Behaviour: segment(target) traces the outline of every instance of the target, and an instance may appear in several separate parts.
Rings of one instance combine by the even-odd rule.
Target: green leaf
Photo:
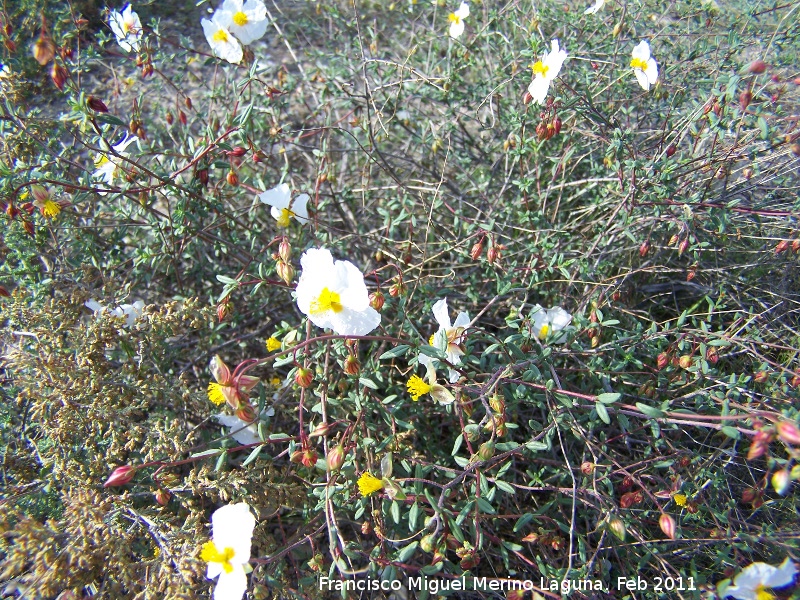
[[[263,449],[265,445],[260,445],[254,448],[253,448],[247,458],[243,461],[242,466],[246,466],[251,463],[255,461]]]
[[[384,360],[404,356],[410,347],[411,346],[405,345],[399,345],[383,353],[379,358],[379,360]]]
[[[664,412],[657,408],[644,404],[640,402],[636,402],[636,406],[642,413],[651,418],[660,418],[664,416]]]
[[[741,434],[738,429],[730,426],[723,426],[721,429],[722,433],[728,437],[737,440],[741,438]]]
[[[621,397],[621,393],[602,393],[597,396],[598,401],[604,404],[612,404],[617,401]]]
[[[404,547],[398,554],[397,560],[400,562],[407,562],[414,554],[419,544],[419,543],[415,541]]]
[[[607,410],[605,405],[601,402],[595,404],[595,408],[599,417],[605,424],[610,425],[610,418]]]
[[[359,379],[359,383],[364,386],[374,390],[378,390],[378,386],[376,383],[369,379],[364,377],[360,377]]]

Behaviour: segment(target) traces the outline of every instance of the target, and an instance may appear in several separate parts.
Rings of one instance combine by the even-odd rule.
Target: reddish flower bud
[[[585,475],[591,475],[594,471],[596,466],[594,463],[586,461],[582,463],[580,467],[581,472]]]
[[[680,255],[681,255],[688,249],[689,245],[689,240],[690,239],[686,238],[685,239],[681,241],[678,247],[679,256]]]
[[[32,51],[33,56],[35,59],[41,66],[45,66],[48,62],[54,58],[56,49],[55,45],[51,39],[44,34],[41,34],[37,41],[33,44]]]
[[[686,278],[687,282],[692,281],[695,277],[697,272],[696,267],[692,267],[687,273],[687,274]]]
[[[23,220],[23,227],[27,234],[31,236],[34,236],[35,232],[35,228],[34,227],[33,222],[25,220],[24,222]]]
[[[6,287],[1,285],[0,286],[0,297],[10,297],[10,293]]]
[[[357,375],[360,371],[361,366],[359,362],[355,356],[349,355],[345,360],[343,369],[346,374],[351,375]]]
[[[178,113],[178,119],[181,125],[186,126],[187,124],[187,117],[185,113],[181,110],[179,110]]]
[[[228,298],[227,298],[221,302],[217,305],[217,311],[218,321],[221,322],[225,320],[232,312],[233,308]]]
[[[173,494],[166,490],[160,489],[155,492],[154,497],[157,503],[162,506],[166,506],[169,502]]]
[[[560,118],[556,117],[553,121],[554,131],[555,129],[555,134],[559,134],[562,128],[562,122]]]
[[[672,157],[675,153],[677,148],[675,144],[672,144],[667,147],[666,151],[666,155],[668,158]]]
[[[405,292],[405,286],[403,282],[398,282],[391,285],[389,289],[389,294],[393,297],[397,297],[402,296]]]
[[[794,423],[787,421],[781,421],[776,426],[776,431],[779,438],[785,443],[791,445],[800,445],[800,430]]]
[[[301,459],[301,463],[305,466],[309,468],[315,466],[318,460],[318,456],[315,450],[309,448],[302,452]]]
[[[379,291],[374,292],[369,295],[369,299],[370,305],[373,309],[377,311],[381,311],[384,305],[385,301],[385,297],[383,293]]]
[[[487,260],[490,265],[495,263],[499,257],[499,251],[495,245],[494,245],[489,248],[487,255]]]
[[[771,81],[775,83],[779,83],[781,80],[779,75],[777,74],[773,74],[771,77]]]
[[[747,460],[754,460],[766,454],[770,445],[762,440],[758,440],[756,436],[751,444],[747,456]]]
[[[66,68],[54,62],[51,71],[51,77],[54,84],[59,90],[63,90],[65,84],[69,76],[69,74]]]
[[[794,239],[791,244],[792,251],[796,253],[800,250],[800,239]]]
[[[662,352],[658,355],[657,360],[657,368],[660,370],[664,369],[668,365],[669,361],[669,357],[667,353]]]
[[[345,458],[345,454],[344,447],[340,444],[330,450],[326,459],[328,470],[333,471],[338,471],[341,467]]]
[[[6,39],[4,43],[7,50],[12,54],[16,52],[17,48],[16,44],[12,39],[8,38],[9,39]]]
[[[740,107],[742,111],[746,110],[752,100],[752,93],[748,90],[744,90],[739,97],[739,101]]]
[[[333,429],[335,425],[331,423],[320,423],[309,435],[310,438],[326,436]]]
[[[309,369],[302,367],[298,367],[294,378],[295,382],[299,387],[303,388],[307,388],[311,386],[313,382],[313,372]]]
[[[478,260],[482,254],[484,247],[482,241],[479,241],[474,244],[471,250],[470,255],[473,260]]]
[[[789,245],[789,241],[787,240],[781,240],[776,246],[774,251],[776,255],[782,253],[788,249]]]
[[[708,347],[706,353],[706,360],[712,364],[717,364],[719,357],[718,350],[713,347]]]
[[[290,457],[290,462],[298,464],[301,463],[303,456],[303,451],[298,449],[293,452]]]
[[[547,136],[547,128],[544,122],[540,122],[535,131],[536,131],[537,137],[539,141],[545,140]]]
[[[662,531],[668,538],[673,540],[676,539],[676,525],[674,519],[670,515],[666,514],[662,514],[659,520],[659,525]]]
[[[233,157],[240,158],[244,156],[247,152],[247,149],[241,146],[235,146],[232,151],[228,152],[228,155]]]
[[[691,367],[693,362],[692,359],[691,355],[684,355],[679,358],[679,366],[684,369],[687,369]]]
[[[128,483],[132,480],[136,472],[136,468],[127,465],[123,465],[114,469],[111,474],[103,485],[103,487],[113,487],[126,485]]]
[[[255,409],[248,403],[242,401],[236,411],[236,417],[243,421],[247,423],[254,423],[257,419],[257,415]]]
[[[633,492],[629,492],[622,495],[619,502],[621,508],[630,508],[636,501],[636,494]]]
[[[103,101],[93,96],[89,96],[87,100],[87,106],[92,110],[96,112],[103,113],[109,112],[108,108]]]
[[[763,371],[758,371],[754,376],[754,381],[758,383],[762,383],[766,382],[769,378],[769,373],[765,371],[761,370]]]
[[[767,68],[767,64],[759,59],[752,62],[747,69],[749,73],[756,74],[761,74],[765,72]]]
[[[288,240],[288,238],[284,237],[279,244],[278,253],[281,259],[286,262],[290,262],[291,260],[292,247]]]
[[[751,502],[758,496],[757,491],[753,488],[746,488],[742,493],[742,500],[747,503]]]
[[[187,108],[188,109],[192,109],[193,104],[191,98],[187,96],[186,96],[184,100],[185,105]]]
[[[165,116],[165,117],[167,124],[171,126],[173,124],[174,120],[174,118],[171,112],[168,111]]]
[[[680,239],[678,235],[677,234],[673,235],[672,235],[667,244],[671,246],[676,244],[679,240]]]
[[[9,202],[6,207],[5,211],[8,217],[13,220],[19,213],[19,209],[17,209],[13,202]]]
[[[226,179],[227,183],[232,186],[235,187],[239,185],[239,178],[236,172],[231,169],[227,174]]]
[[[526,90],[523,96],[523,104],[527,105],[531,103],[533,99],[532,95]]]
[[[640,257],[644,257],[648,254],[650,247],[650,245],[649,241],[645,240],[640,246],[639,251]]]
[[[203,186],[207,186],[209,181],[209,174],[208,169],[204,168],[197,171],[197,175],[198,179]]]

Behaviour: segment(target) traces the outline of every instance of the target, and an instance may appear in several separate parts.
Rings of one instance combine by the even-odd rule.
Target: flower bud
[[[385,298],[383,293],[379,291],[374,292],[369,295],[369,300],[370,306],[375,310],[380,312],[383,307],[385,302]]]
[[[586,461],[581,464],[580,469],[583,474],[589,476],[594,472],[596,466],[594,463]]]
[[[352,355],[348,355],[344,363],[343,369],[346,374],[351,375],[357,375],[360,371],[361,366],[359,362],[356,357]]]
[[[243,421],[247,423],[254,423],[257,419],[257,415],[255,410],[251,404],[242,401],[236,411],[236,417]]]
[[[749,180],[754,174],[754,169],[751,167],[745,167],[742,172],[742,176],[747,180]]]
[[[197,170],[197,177],[200,182],[203,186],[207,186],[209,181],[209,173],[207,168]]]
[[[114,469],[111,474],[103,485],[103,487],[113,487],[125,485],[131,481],[136,472],[136,468],[128,465],[123,465]]]
[[[786,494],[791,484],[790,472],[786,469],[782,469],[772,474],[771,483],[776,493],[782,496]]]
[[[169,491],[162,489],[158,489],[154,494],[155,501],[162,506],[166,506],[169,502],[172,496],[172,495]]]
[[[719,360],[719,354],[717,349],[713,347],[709,347],[706,352],[706,359],[709,363],[713,364],[717,364]]]
[[[334,428],[334,424],[330,423],[320,423],[309,435],[310,438],[321,437],[325,436]]]
[[[767,64],[759,59],[752,62],[749,66],[747,70],[749,73],[756,74],[761,74],[765,72],[767,68]]]
[[[193,104],[191,98],[187,96],[186,96],[184,100],[184,103],[187,108],[188,109],[192,109]]]
[[[4,44],[9,53],[15,53],[17,49],[16,43],[15,43],[12,39],[8,38],[4,41]]]
[[[477,457],[482,461],[486,461],[490,459],[494,456],[495,450],[495,444],[492,442],[484,442],[479,448],[477,453]]]
[[[800,238],[797,238],[792,241],[791,246],[793,252],[797,253],[800,249]]]
[[[217,311],[218,321],[221,322],[225,320],[232,312],[233,308],[229,300],[227,298],[221,302],[217,306]]]
[[[338,471],[341,467],[345,458],[345,454],[344,447],[340,444],[329,451],[326,461],[328,470],[331,471]]]
[[[165,116],[165,119],[168,125],[172,125],[174,122],[174,118],[171,112],[168,111]]]
[[[187,117],[185,113],[181,110],[179,110],[178,113],[178,119],[181,125],[186,126],[187,124]]]
[[[232,151],[228,152],[228,155],[233,157],[240,158],[244,156],[247,152],[247,149],[241,146],[235,146]]]
[[[679,237],[676,233],[675,235],[672,235],[668,242],[668,245],[671,246],[676,244],[679,240]]]
[[[279,244],[278,253],[280,257],[283,261],[288,263],[291,262],[291,256],[292,250],[291,245],[286,237],[284,237]]]
[[[54,58],[56,48],[52,40],[46,34],[41,34],[37,41],[33,44],[32,51],[33,56],[40,66],[45,66],[48,62]]]
[[[681,255],[688,249],[689,245],[689,241],[688,237],[681,241],[678,247],[678,250],[679,256]]]
[[[313,372],[309,369],[302,367],[298,367],[297,371],[296,371],[294,380],[297,385],[302,388],[307,388],[311,386],[313,382]]]
[[[781,240],[776,246],[774,251],[776,255],[784,252],[788,249],[789,245],[789,241],[787,240]]]
[[[673,540],[676,539],[676,525],[674,519],[670,515],[666,514],[662,514],[659,520],[659,525],[662,531],[668,538]]]
[[[10,297],[10,293],[6,287],[1,285],[0,286],[0,297]]]
[[[301,463],[306,467],[310,468],[315,466],[318,460],[318,456],[315,450],[310,448],[303,451],[301,458]]]
[[[500,394],[496,393],[489,399],[489,404],[492,410],[496,413],[502,415],[505,411],[505,404],[504,397]]]
[[[24,220],[23,223],[23,227],[26,233],[31,236],[34,236],[35,232],[35,229],[32,221]]]
[[[59,90],[63,90],[65,84],[69,76],[69,74],[66,68],[54,62],[51,71],[51,77],[54,84]]]
[[[103,101],[93,96],[89,96],[87,100],[87,106],[92,110],[96,112],[103,113],[109,112],[108,108]]]
[[[757,383],[762,383],[766,382],[769,378],[769,373],[765,371],[761,370],[761,371],[756,372],[754,376],[754,381]]]
[[[420,547],[423,551],[428,553],[432,552],[435,546],[435,538],[433,534],[429,534],[425,536],[420,540]]]
[[[644,257],[648,254],[650,247],[650,245],[649,241],[645,240],[640,246],[639,251],[640,257]]]
[[[389,291],[390,296],[395,297],[402,296],[405,292],[405,285],[402,281],[394,283],[390,286]]]
[[[620,35],[620,34],[622,30],[622,23],[617,22],[614,27],[612,31],[612,36],[615,38]]]
[[[290,285],[293,279],[294,279],[295,271],[291,264],[283,261],[279,260],[276,266],[276,269],[279,276],[287,285]]]
[[[758,495],[757,491],[753,488],[746,488],[742,493],[742,501],[748,503],[752,502]]]
[[[657,360],[657,368],[660,370],[664,369],[668,365],[669,361],[669,357],[667,353],[662,352],[658,355]]]
[[[667,147],[666,151],[666,155],[668,158],[672,157],[675,153],[677,148],[675,144],[672,144]]]
[[[552,123],[554,128],[554,132],[556,135],[559,134],[562,128],[562,122],[560,118],[556,116]]]
[[[527,105],[531,103],[533,99],[532,95],[526,90],[523,96],[523,100],[522,100],[524,105]]]
[[[752,93],[748,90],[743,90],[739,97],[739,101],[740,107],[742,111],[746,110],[752,100]]]
[[[478,260],[482,254],[484,246],[481,240],[473,245],[471,250],[470,255],[473,260]]]
[[[540,122],[535,131],[536,131],[537,137],[539,141],[545,140],[547,136],[547,128],[544,122]]]
[[[769,447],[769,443],[765,441],[760,439],[756,436],[750,446],[747,456],[747,460],[754,460],[766,454]]]
[[[800,445],[800,430],[794,423],[787,421],[781,421],[776,426],[777,436],[785,443],[791,445]]]
[[[618,517],[611,517],[608,522],[608,528],[619,540],[624,541],[626,536],[626,527],[623,521]]]
[[[226,180],[229,185],[235,187],[239,185],[239,178],[237,173],[232,169],[226,174]]]
[[[298,464],[302,461],[303,455],[303,451],[299,449],[297,449],[291,454],[290,458],[290,462],[297,464]]]
[[[687,369],[691,367],[693,362],[692,359],[691,355],[684,355],[679,358],[679,366],[684,369]]]
[[[489,248],[487,255],[487,260],[490,265],[494,263],[499,257],[499,252],[498,247],[494,245]]]

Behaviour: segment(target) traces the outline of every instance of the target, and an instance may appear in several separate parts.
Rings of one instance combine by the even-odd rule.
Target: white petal
[[[435,303],[432,308],[432,311],[435,319],[441,328],[448,329],[452,327],[447,305],[447,299],[443,298]]]
[[[219,551],[229,547],[235,551],[231,562],[237,564],[243,564],[250,560],[251,541],[255,523],[255,518],[246,503],[237,503],[219,508],[212,514],[212,540]]]
[[[381,321],[381,314],[372,308],[367,306],[365,310],[357,311],[346,308],[338,313],[330,312],[330,326],[338,335],[355,336],[363,336],[368,334],[378,327]]]
[[[462,20],[470,16],[470,11],[468,3],[462,2],[458,9],[455,11],[455,15]]]
[[[255,424],[249,424],[241,419],[234,415],[223,414],[219,414],[214,416],[217,421],[224,426],[229,428],[229,434],[233,433],[232,438],[240,444],[247,445],[257,443],[261,441]]]
[[[647,62],[647,67],[645,71],[648,81],[650,85],[654,85],[657,81],[658,77],[658,69],[656,61],[651,57]]]
[[[457,317],[453,324],[453,328],[466,327],[470,322],[469,316],[467,312],[460,312]]]
[[[451,22],[449,30],[449,34],[451,38],[455,39],[459,37],[464,33],[465,27],[463,19],[458,19],[460,20]]]
[[[260,201],[273,207],[279,209],[288,208],[291,199],[290,188],[285,182],[271,189],[266,191],[259,195]]]
[[[634,74],[639,84],[645,91],[649,91],[650,87],[650,83],[644,71],[639,68],[634,69]]]
[[[547,318],[550,322],[554,331],[559,331],[571,323],[572,315],[560,307],[555,307],[547,310]]]
[[[449,382],[452,383],[456,383],[461,375],[456,371],[450,368],[449,373]]]
[[[632,53],[632,58],[636,59],[637,58],[645,62],[649,61],[650,55],[650,48],[648,42],[643,39],[634,49]]]
[[[544,104],[550,87],[550,81],[544,77],[536,76],[528,87],[528,91],[532,97],[534,102],[540,104]]]
[[[272,206],[270,210],[271,215],[274,219],[279,220],[282,216],[282,209],[279,208],[275,206]]]
[[[559,50],[558,40],[552,40],[552,50],[543,61],[548,68],[547,72],[546,79],[550,81],[554,80],[559,74],[563,64],[568,56],[567,52],[563,49]]]
[[[86,301],[84,305],[95,313],[102,312],[105,308],[97,301],[93,299]]]
[[[220,573],[218,581],[213,594],[213,600],[241,600],[247,589],[247,576],[242,566],[234,566],[233,571],[229,573],[224,572]]]
[[[364,277],[360,270],[352,263],[348,261],[335,261],[335,268],[337,277],[343,285],[339,292],[342,305],[354,311],[362,311],[369,306],[369,296],[364,279]]]
[[[295,197],[292,203],[292,207],[291,209],[294,213],[297,220],[302,223],[306,222],[308,220],[307,203],[310,198],[307,194],[301,194]]]
[[[530,317],[533,321],[533,335],[538,338],[540,332],[543,326],[548,323],[547,314],[546,310],[540,305],[536,304],[532,309]]]
[[[765,583],[766,586],[772,588],[780,588],[788,585],[792,583],[797,573],[797,568],[793,561],[788,556],[780,566],[776,568]]]

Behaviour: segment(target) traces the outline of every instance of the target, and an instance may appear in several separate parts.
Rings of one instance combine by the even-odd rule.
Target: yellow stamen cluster
[[[407,389],[413,400],[418,401],[421,396],[430,392],[432,388],[432,386],[426,382],[420,377],[418,375],[414,375],[407,381]]]
[[[208,386],[208,397],[211,402],[216,405],[220,405],[226,402],[226,398],[223,392],[223,387],[220,383],[210,382]]]
[[[384,488],[382,481],[368,472],[364,472],[360,477],[357,482],[358,487],[360,492],[363,497],[367,497],[372,494]]]
[[[776,596],[771,590],[767,588],[763,585],[759,585],[756,590],[755,600],[775,600]]]
[[[213,35],[212,37],[215,42],[219,42],[226,43],[229,41],[229,37],[227,33],[224,29],[218,29]]]
[[[538,338],[543,341],[547,336],[550,331],[550,327],[548,324],[544,324],[541,328],[538,334]]]
[[[281,342],[274,337],[270,337],[266,342],[266,347],[268,352],[272,352],[281,348]]]
[[[435,334],[434,334],[430,336],[429,340],[429,344],[430,346],[434,346],[435,338]]]
[[[61,209],[60,205],[53,201],[48,199],[49,200],[45,200],[42,210],[43,215],[48,218],[54,218],[60,213]]]
[[[639,58],[632,58],[630,66],[635,69],[640,69],[644,71],[647,69],[647,62]]]
[[[200,556],[201,560],[211,563],[221,563],[223,568],[226,573],[231,573],[233,570],[233,566],[230,561],[234,556],[235,553],[233,549],[229,547],[220,552],[215,545],[213,541],[209,541],[202,546]]]
[[[685,507],[687,504],[687,496],[683,494],[677,493],[679,494],[674,494],[672,498],[673,498],[674,502],[680,507]]]
[[[326,287],[322,289],[317,300],[311,302],[310,309],[310,313],[315,315],[324,313],[328,311],[332,311],[336,313],[341,312],[344,308],[341,302],[341,298],[339,294],[330,290]]]
[[[244,26],[248,24],[248,18],[246,14],[242,11],[238,11],[233,15],[232,19],[234,23],[238,26]]]
[[[454,13],[450,13],[449,18],[448,16],[449,21],[453,23],[460,24],[461,20],[459,16]]]
[[[294,212],[287,208],[282,208],[280,216],[277,220],[277,223],[279,227],[285,228],[289,227],[290,223],[290,218],[296,215]]]
[[[537,61],[532,68],[534,74],[538,74],[542,76],[542,77],[546,77],[549,67],[544,65],[542,61]]]

